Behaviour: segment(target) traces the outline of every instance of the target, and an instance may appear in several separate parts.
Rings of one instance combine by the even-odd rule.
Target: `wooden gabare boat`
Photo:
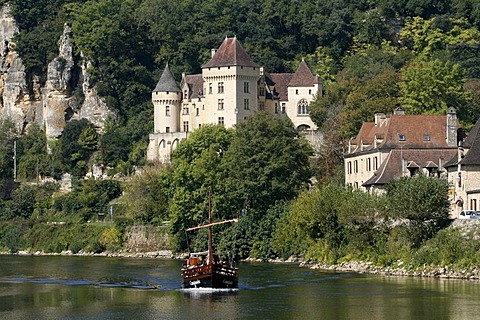
[[[224,289],[231,289],[238,288],[238,280],[239,274],[238,269],[234,266],[233,262],[220,261],[220,260],[213,250],[212,241],[212,226],[238,221],[238,219],[234,219],[216,222],[211,222],[210,205],[210,198],[209,200],[209,216],[207,224],[193,227],[186,230],[189,231],[204,228],[208,228],[208,251],[195,253],[191,253],[181,270],[182,278],[182,284],[183,288],[201,288]]]

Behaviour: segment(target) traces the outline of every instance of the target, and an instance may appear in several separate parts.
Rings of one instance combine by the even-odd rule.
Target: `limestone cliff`
[[[106,119],[110,116],[115,116],[114,112],[109,110],[104,100],[96,94],[96,90],[89,82],[89,77],[87,71],[88,62],[83,59],[75,59],[71,42],[72,32],[69,25],[65,24],[63,33],[59,41],[59,55],[49,63],[44,87],[39,83],[38,79],[34,77],[29,87],[33,88],[29,92],[24,65],[21,59],[14,49],[13,37],[18,31],[17,25],[10,13],[10,7],[7,3],[1,10],[0,27],[0,116],[9,117],[15,122],[19,133],[23,133],[25,128],[31,123],[36,122],[45,127],[47,138],[54,139],[61,135],[68,120],[85,118],[92,122],[98,130],[102,130]]]

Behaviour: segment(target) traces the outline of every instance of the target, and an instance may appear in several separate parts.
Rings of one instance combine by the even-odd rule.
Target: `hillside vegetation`
[[[420,177],[393,182],[385,196],[375,196],[343,188],[341,157],[346,140],[356,134],[363,121],[372,121],[376,112],[390,113],[399,106],[410,114],[444,114],[448,106],[455,107],[463,127],[468,130],[480,115],[480,2],[473,0],[391,0],[361,1],[183,0],[175,1],[153,0],[10,0],[11,8],[21,30],[15,39],[16,49],[24,61],[29,80],[36,76],[44,82],[47,64],[58,52],[57,42],[66,22],[72,27],[76,59],[82,54],[92,62],[90,73],[99,93],[120,116],[118,120],[111,120],[100,135],[87,120],[69,122],[59,140],[47,142],[42,128],[32,125],[24,136],[18,138],[13,125],[5,118],[0,124],[0,178],[2,189],[0,208],[0,248],[13,251],[28,248],[48,251],[83,250],[99,251],[121,247],[126,226],[134,224],[162,225],[169,231],[172,250],[203,249],[206,235],[202,232],[185,237],[184,228],[206,221],[207,193],[212,192],[214,218],[240,217],[240,223],[217,229],[215,243],[219,249],[237,258],[255,257],[265,259],[295,256],[332,263],[352,259],[363,259],[386,265],[401,259],[417,264],[477,264],[478,256],[466,254],[476,251],[480,245],[445,229],[448,205],[445,181]],[[211,48],[217,48],[225,37],[236,35],[252,59],[271,72],[293,72],[302,58],[323,81],[324,94],[311,104],[311,116],[326,138],[321,149],[313,150],[286,119],[276,119],[259,112],[232,131],[216,126],[206,126],[194,132],[173,154],[171,165],[147,165],[145,156],[149,133],[153,130],[153,108],[150,95],[167,61],[178,80],[182,72],[198,73],[209,58]],[[66,171],[73,175],[74,189],[69,193],[60,193],[56,184],[32,185],[40,176],[60,177]],[[93,164],[102,165],[115,180],[96,181],[82,178]],[[17,140],[18,181],[13,181],[13,140]],[[446,251],[453,245],[463,253],[455,257],[444,251],[431,249],[441,242]],[[109,224],[94,222],[112,209],[114,221]],[[130,175],[140,166],[142,174],[119,182],[118,177]],[[46,234],[54,235],[55,245],[45,244]],[[64,228],[70,236],[52,232],[56,228]],[[65,222],[66,226],[50,225],[52,221]]]

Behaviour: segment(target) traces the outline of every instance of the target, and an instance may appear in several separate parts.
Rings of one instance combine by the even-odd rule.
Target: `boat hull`
[[[238,269],[231,267],[213,265],[215,266],[205,265],[206,266],[188,267],[182,268],[182,276],[183,282],[182,286],[186,289],[191,288],[202,288],[225,289],[233,289],[238,288]]]

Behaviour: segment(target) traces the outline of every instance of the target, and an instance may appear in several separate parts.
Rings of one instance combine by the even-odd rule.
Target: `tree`
[[[45,134],[35,122],[29,127],[27,132],[24,136],[20,138],[17,144],[18,170],[17,178],[29,181],[35,180],[39,178],[39,176],[45,176],[50,170],[50,160],[47,154],[47,142]]]
[[[428,177],[421,174],[410,177],[403,177],[398,180],[391,181],[386,187],[387,211],[389,216],[400,221],[405,221],[401,226],[401,230],[403,235],[410,243],[412,247],[419,247],[426,240],[432,237],[437,231],[443,227],[449,213],[448,182],[444,179]]]
[[[301,137],[287,117],[276,117],[259,111],[237,125],[234,139],[229,149],[225,154],[222,164],[227,172],[226,190],[232,198],[232,208],[236,212],[246,206],[257,209],[261,214],[265,214],[267,209],[277,201],[287,201],[293,199],[301,189],[307,186],[311,175],[309,163],[309,158],[312,154],[312,149],[306,140]]]
[[[455,107],[460,119],[464,120],[469,108],[472,106],[472,95],[470,91],[464,91],[465,73],[458,64],[454,64],[449,61],[443,62],[437,59],[427,61],[420,59],[413,61],[413,62],[402,70],[402,77],[400,83],[400,101],[407,112],[414,114],[422,114],[426,113],[435,114],[441,114],[445,113],[448,107]]]
[[[172,164],[174,169],[173,180],[171,184],[172,195],[170,202],[170,209],[172,232],[176,236],[174,242],[177,249],[185,248],[184,235],[184,230],[189,227],[205,223],[208,216],[208,196],[211,192],[212,204],[212,216],[216,219],[222,219],[231,211],[222,210],[223,206],[228,206],[225,200],[225,190],[223,186],[227,177],[221,163],[225,153],[229,150],[234,132],[219,125],[205,125],[192,132],[188,139],[182,141],[172,155]],[[202,250],[206,248],[196,248]]]
[[[0,180],[2,181],[9,180],[13,180],[13,149],[14,141],[17,135],[17,132],[14,123],[11,119],[7,118],[2,118],[0,121]]]
[[[67,170],[78,176],[82,176],[86,174],[88,160],[94,149],[96,136],[93,125],[87,119],[82,119],[80,120],[73,120],[66,124],[60,140],[60,146],[62,162]]]
[[[169,209],[170,201],[173,190],[171,187],[173,175],[173,169],[169,166],[163,166],[157,165],[142,168],[142,174],[133,176],[126,184],[124,193],[120,201],[122,204],[124,215],[140,223],[160,223],[169,220]]]

